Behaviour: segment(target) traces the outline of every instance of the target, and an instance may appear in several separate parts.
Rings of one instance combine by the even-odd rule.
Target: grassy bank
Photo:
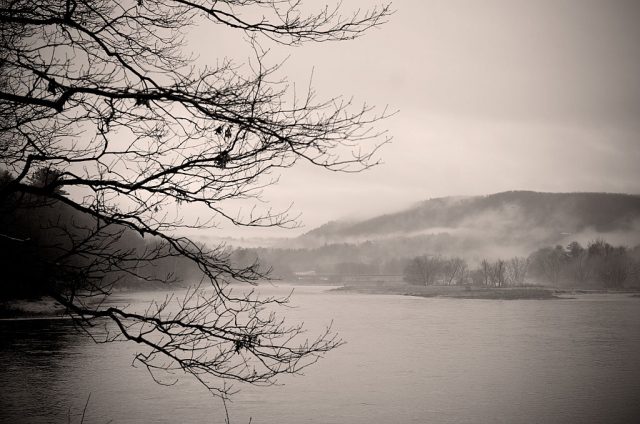
[[[383,283],[379,284],[368,284],[348,285],[334,289],[333,292],[375,294],[402,295],[424,297],[440,297],[470,299],[502,299],[506,300],[523,299],[552,299],[557,298],[554,289],[539,287],[495,288],[471,287],[449,286],[418,286],[400,283]]]

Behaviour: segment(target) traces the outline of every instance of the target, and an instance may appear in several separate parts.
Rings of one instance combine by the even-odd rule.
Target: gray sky
[[[397,0],[392,3],[397,12],[386,25],[355,41],[309,45],[284,51],[276,48],[270,58],[274,61],[290,56],[284,68],[293,81],[307,83],[313,66],[313,84],[320,98],[342,95],[400,112],[381,124],[395,139],[380,153],[385,164],[359,175],[335,174],[303,165],[284,171],[279,184],[267,190],[264,197],[279,208],[294,202],[294,211],[301,213],[305,228],[291,232],[293,236],[333,219],[363,217],[401,209],[429,197],[484,194],[515,189],[546,191],[599,191],[640,193],[640,1],[593,0],[447,0],[439,1]],[[344,9],[368,8],[373,2],[365,0],[345,0]],[[233,40],[215,53],[235,51]]]

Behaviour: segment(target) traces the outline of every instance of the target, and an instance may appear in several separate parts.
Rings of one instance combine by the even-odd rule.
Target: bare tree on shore
[[[528,258],[520,257],[514,257],[506,262],[506,279],[507,285],[514,286],[522,286],[525,282],[529,265],[529,261]]]

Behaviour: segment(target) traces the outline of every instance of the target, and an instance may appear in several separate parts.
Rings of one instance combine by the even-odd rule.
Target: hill
[[[584,239],[603,237],[619,242],[633,243],[640,239],[640,195],[602,193],[544,193],[529,191],[510,191],[485,196],[436,198],[424,201],[408,209],[356,222],[331,222],[302,235],[299,240],[306,245],[319,245],[327,243],[354,242],[445,234],[458,238],[469,239],[501,240],[511,244],[517,241],[528,241],[535,245],[539,243],[560,243],[567,239]]]

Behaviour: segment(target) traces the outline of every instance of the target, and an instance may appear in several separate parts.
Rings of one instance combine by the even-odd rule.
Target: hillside
[[[300,236],[300,241],[310,245],[341,242],[351,242],[441,234],[447,234],[460,238],[475,238],[503,239],[509,242],[530,238],[546,242],[560,242],[567,238],[587,238],[601,235],[618,239],[627,237],[632,242],[640,238],[640,195],[600,193],[544,193],[528,191],[510,191],[485,196],[465,197],[449,197],[426,200],[406,210],[351,223],[331,222]]]

